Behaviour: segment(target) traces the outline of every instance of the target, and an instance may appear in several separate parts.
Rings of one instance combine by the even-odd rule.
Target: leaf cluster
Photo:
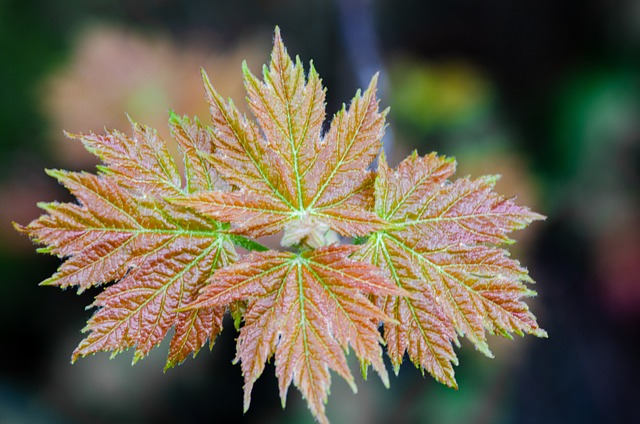
[[[543,217],[493,192],[496,177],[450,180],[455,171],[455,160],[435,155],[411,155],[391,170],[381,149],[386,111],[380,111],[376,94],[377,77],[334,116],[325,134],[325,91],[312,64],[306,74],[299,59],[291,60],[276,29],[271,61],[260,79],[243,66],[248,102],[255,121],[241,114],[231,101],[221,98],[203,71],[212,124],[172,114],[169,123],[183,163],[179,166],[155,131],[132,121],[132,136],[116,132],[71,135],[102,160],[97,173],[47,171],[73,194],[78,202],[40,204],[47,214],[19,229],[44,246],[40,250],[66,259],[54,275],[41,284],[78,289],[106,285],[91,306],[97,309],[84,330],[87,335],[73,353],[73,360],[100,351],[120,352],[133,347],[134,362],[146,355],[173,330],[166,367],[171,367],[215,341],[227,310],[233,315],[238,332],[236,361],[240,363],[245,381],[245,411],[249,406],[252,386],[273,357],[283,406],[291,383],[300,390],[314,416],[323,423],[332,370],[357,390],[346,357],[352,349],[365,376],[370,365],[386,385],[390,384],[383,359],[383,344],[396,373],[405,357],[444,384],[455,387],[454,368],[459,337],[466,337],[482,352],[491,357],[486,334],[545,336],[523,299],[536,294],[525,285],[531,281],[526,270],[500,246],[511,241],[507,234]],[[282,250],[265,248],[259,238],[280,233]],[[370,171],[371,162],[379,155],[377,171]]]

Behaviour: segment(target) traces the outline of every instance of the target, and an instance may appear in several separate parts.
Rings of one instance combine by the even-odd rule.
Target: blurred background
[[[232,365],[235,333],[229,324],[211,353],[206,351],[163,375],[166,345],[132,368],[130,351],[110,361],[107,353],[68,363],[91,311],[85,309],[97,291],[78,294],[37,285],[58,267],[58,259],[37,254],[30,241],[13,230],[11,221],[25,224],[40,215],[36,201],[70,200],[68,194],[43,172],[44,167],[93,171],[96,161],[61,133],[115,128],[129,131],[125,113],[167,135],[168,110],[208,118],[199,72],[202,65],[216,88],[242,105],[241,62],[244,58],[255,73],[268,59],[274,25],[279,25],[289,52],[315,64],[326,86],[329,117],[378,71],[382,72],[381,105],[391,107],[385,144],[394,164],[415,148],[422,154],[435,150],[458,158],[460,175],[503,174],[497,190],[549,217],[516,235],[519,241],[511,250],[531,270],[539,295],[530,305],[550,339],[490,340],[496,359],[487,359],[465,342],[459,351],[458,392],[444,387],[406,363],[387,391],[373,375],[353,396],[346,384],[335,377],[327,413],[333,423],[640,423],[640,374],[638,341],[640,329],[640,0],[490,0],[320,0],[156,1],[134,0],[0,0],[0,276],[0,423],[311,423],[311,416],[296,389],[290,390],[286,411],[281,409],[272,365],[268,367],[254,389],[250,411],[242,415],[242,378],[239,366]]]

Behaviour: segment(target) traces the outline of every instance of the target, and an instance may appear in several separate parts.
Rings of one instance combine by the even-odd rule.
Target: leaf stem
[[[250,239],[243,236],[233,234],[229,236],[231,240],[234,244],[250,251],[264,252],[270,249],[255,241]]]

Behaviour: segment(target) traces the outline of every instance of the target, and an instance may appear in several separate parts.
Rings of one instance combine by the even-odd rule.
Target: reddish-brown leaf
[[[254,253],[225,268],[218,270],[193,307],[207,307],[228,305],[237,300],[246,299],[248,303],[238,341],[237,360],[241,361],[245,383],[245,408],[248,408],[253,385],[262,372],[266,361],[274,355],[281,396],[284,405],[288,387],[292,383],[301,391],[314,415],[322,422],[327,422],[324,413],[324,406],[331,381],[329,368],[338,373],[355,389],[352,375],[348,368],[344,351],[350,346],[365,367],[370,363],[387,385],[389,380],[382,360],[378,328],[379,323],[387,318],[365,295],[399,294],[399,290],[383,276],[379,269],[369,264],[352,260],[347,257],[358,247],[332,245],[299,253],[273,252]]]
[[[394,319],[397,323],[385,323],[384,336],[387,346],[387,352],[397,374],[406,352],[414,363],[431,374],[439,381],[456,388],[452,364],[457,364],[457,359],[451,342],[457,342],[453,324],[437,301],[435,290],[423,281],[411,255],[384,234],[379,233],[362,246],[356,257],[379,267],[398,287],[403,289],[407,294],[402,296],[376,296],[376,303],[389,317]]]
[[[233,223],[236,233],[257,237],[275,233],[286,228],[285,245],[309,244],[314,238],[313,229],[320,225],[346,236],[364,235],[380,227],[381,219],[370,210],[372,176],[366,169],[380,150],[385,113],[379,113],[376,92],[377,78],[373,78],[369,87],[363,94],[357,93],[348,109],[344,108],[334,116],[329,133],[323,137],[321,131],[324,114],[324,91],[315,69],[311,66],[307,79],[299,58],[294,62],[288,55],[277,30],[270,65],[265,68],[262,82],[244,66],[245,82],[251,109],[257,120],[258,126],[240,114],[231,102],[225,102],[213,88],[205,74],[204,79],[213,121],[212,134],[217,148],[210,158],[214,166],[238,190],[226,193],[202,192],[183,198],[179,202],[215,219]]]
[[[529,333],[542,337],[546,336],[522,299],[536,294],[524,285],[531,280],[518,262],[508,257],[508,253],[494,245],[509,241],[506,234],[542,217],[493,192],[494,178],[486,177],[474,181],[466,179],[451,182],[446,179],[455,171],[455,162],[432,154],[421,158],[415,153],[400,164],[395,171],[388,168],[384,154],[380,158],[375,194],[375,211],[388,222],[387,228],[372,235],[362,247],[357,257],[379,266],[400,287],[408,292],[410,296],[388,296],[377,300],[383,311],[401,324],[396,326],[385,324],[385,337],[393,365],[398,367],[406,350],[413,362],[427,370],[437,379],[450,385],[456,385],[451,364],[457,362],[451,343],[457,343],[454,330],[467,337],[485,354],[491,355],[487,345],[485,331],[504,335]]]
[[[53,276],[43,283],[64,288],[72,286],[81,291],[91,286],[116,282],[97,297],[93,305],[99,307],[86,328],[89,333],[73,354],[73,358],[105,350],[117,353],[129,347],[135,347],[134,361],[141,358],[163,340],[171,326],[176,328],[170,347],[167,368],[184,360],[189,353],[196,353],[209,339],[213,341],[220,330],[224,308],[208,308],[195,311],[176,312],[177,308],[191,302],[214,270],[235,260],[235,249],[220,224],[168,202],[163,198],[203,190],[224,189],[224,185],[205,157],[211,143],[201,125],[188,119],[173,116],[172,128],[182,150],[186,169],[186,182],[184,186],[174,161],[163,142],[153,130],[133,123],[133,138],[114,131],[104,136],[93,134],[75,136],[104,160],[100,175],[54,171],[48,171],[77,198],[79,203],[54,203],[41,205],[48,213],[21,229],[37,241],[48,246],[43,250],[67,259]]]

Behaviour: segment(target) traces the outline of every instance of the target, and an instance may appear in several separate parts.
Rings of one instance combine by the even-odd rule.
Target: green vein
[[[244,152],[269,188],[287,205],[293,209],[294,209],[293,205],[288,200],[272,183],[261,167],[258,165],[258,161],[250,152],[245,145],[246,141],[240,137],[236,128],[230,121],[230,119],[221,101],[217,92],[213,88],[204,70],[203,74],[208,90],[209,90],[218,110],[223,117],[226,123],[233,133],[236,140]]]
[[[366,110],[369,106],[371,93],[367,92],[367,102],[364,106],[365,110],[360,118],[353,135],[347,144],[345,150],[338,161],[333,168],[329,176],[325,180],[321,187],[318,190],[315,196],[310,203],[309,206],[311,208],[324,192],[340,169],[345,162],[346,158],[353,147],[367,116]],[[343,112],[339,119],[349,119],[349,113],[343,109]],[[357,111],[358,102],[356,101],[354,105],[354,109],[353,113],[357,116],[358,109]],[[337,139],[336,144],[339,142]],[[362,98],[357,100],[362,100]]]
[[[400,239],[390,234],[385,234],[385,236],[392,240],[398,246],[403,250],[415,257],[421,262],[426,262],[427,265],[433,268],[440,274],[447,277],[456,282],[470,292],[471,296],[480,296],[465,284],[450,274],[444,269],[436,264],[428,260],[424,255],[403,243]],[[471,330],[469,336],[479,350],[489,357],[493,357],[484,338],[484,334],[476,334],[465,312],[461,310],[448,285],[443,280],[443,283],[451,303],[466,323],[469,330]]]
[[[409,297],[404,296],[396,296],[396,307],[400,308],[399,297],[401,297],[405,301],[411,313],[413,322],[415,322],[425,343],[426,343],[441,372],[441,376],[448,377],[450,373],[438,358],[440,358],[431,342],[429,335],[426,332],[426,330],[422,324],[415,307]],[[396,283],[400,288],[405,289],[398,274],[394,263],[385,243],[381,242],[381,249],[388,267]],[[450,383],[456,386],[455,382],[452,378],[448,378]],[[409,329],[406,331],[410,331],[410,327]]]

